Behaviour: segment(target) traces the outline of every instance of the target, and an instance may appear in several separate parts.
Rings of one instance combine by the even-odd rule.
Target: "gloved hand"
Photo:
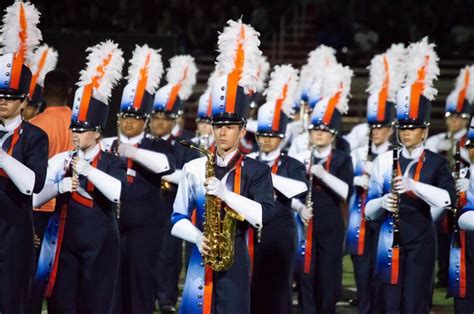
[[[223,200],[225,199],[225,195],[227,191],[227,189],[224,184],[224,183],[215,177],[211,177],[206,180],[204,184],[205,190],[206,188],[206,193],[210,195],[213,195]]]
[[[317,178],[322,179],[323,179],[327,172],[322,165],[318,164],[311,166],[311,173],[317,177]]]
[[[303,206],[298,212],[298,214],[305,225],[308,224],[309,221],[313,216],[312,208],[309,208],[304,205]]]
[[[366,161],[365,163],[364,161],[363,167],[363,171],[369,176],[371,176],[372,175],[374,166],[372,161]]]
[[[92,170],[92,166],[85,160],[78,157],[75,157],[72,161],[72,167],[75,167],[76,171],[80,174],[86,176],[88,176],[91,170]]]
[[[365,174],[361,176],[355,176],[353,181],[355,186],[359,186],[366,190],[368,189],[369,181],[369,176]]]
[[[438,152],[447,151],[453,148],[452,146],[452,142],[448,139],[444,139],[440,141],[439,141],[437,146]]]
[[[196,245],[199,251],[202,256],[206,256],[210,254],[210,245],[209,240],[205,237],[203,233],[202,232],[196,241]]]
[[[414,188],[415,181],[412,179],[407,177],[399,176],[395,178],[394,183],[394,188],[397,192],[398,194],[402,194],[413,190]]]
[[[469,179],[465,178],[461,178],[461,179],[456,180],[456,188],[457,192],[464,192],[468,191],[469,187]]]
[[[118,147],[118,152],[120,156],[127,158],[134,159],[138,151],[138,148],[133,145],[129,144],[120,144]]]
[[[382,198],[382,208],[383,208],[391,212],[393,212],[395,208],[396,204],[396,195],[392,193],[386,193]]]
[[[77,179],[73,180],[72,177],[65,177],[59,182],[58,187],[58,192],[61,194],[72,192],[76,191],[79,186],[79,180]]]

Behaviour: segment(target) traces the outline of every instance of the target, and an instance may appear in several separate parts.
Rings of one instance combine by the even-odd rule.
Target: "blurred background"
[[[76,80],[85,63],[85,48],[107,38],[115,39],[125,51],[125,60],[129,59],[135,44],[147,44],[155,48],[161,48],[165,67],[170,56],[180,53],[189,53],[195,57],[199,68],[198,82],[193,95],[188,102],[185,116],[187,129],[194,130],[194,119],[197,98],[204,91],[209,73],[213,70],[218,31],[222,30],[227,20],[242,17],[244,22],[252,24],[261,34],[261,48],[272,64],[290,63],[297,67],[305,63],[308,52],[322,44],[337,48],[339,62],[351,66],[355,73],[352,83],[350,110],[343,126],[343,132],[347,132],[353,125],[365,119],[366,90],[368,74],[367,67],[374,54],[382,52],[393,43],[402,42],[407,44],[427,36],[436,43],[440,60],[441,76],[435,84],[439,92],[433,107],[432,134],[443,130],[444,100],[453,87],[458,70],[465,65],[474,61],[474,0],[433,1],[429,0],[398,0],[324,0],[308,1],[256,0],[251,1],[171,0],[128,1],[124,0],[72,0],[56,1],[38,0],[34,2],[42,13],[40,26],[44,35],[44,42],[56,48],[59,53],[58,67],[67,70]],[[117,111],[121,91],[120,87],[115,89],[111,108],[112,112]],[[114,123],[109,123],[107,133],[114,131]]]

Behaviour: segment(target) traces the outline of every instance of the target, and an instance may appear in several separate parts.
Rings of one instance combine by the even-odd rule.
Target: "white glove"
[[[78,187],[78,182],[73,183],[72,177],[65,177],[59,182],[58,187],[58,191],[61,195],[62,194],[75,191]]]
[[[222,200],[224,200],[227,189],[224,184],[224,183],[215,177],[210,177],[212,178],[208,178],[204,184],[206,191],[207,194],[216,196]]]
[[[75,167],[76,171],[80,174],[86,176],[88,176],[92,168],[92,166],[85,160],[78,157],[75,157],[72,161],[72,166]]]
[[[365,163],[364,161],[363,167],[363,171],[369,176],[371,176],[372,175],[374,166],[372,161],[366,161]]]
[[[382,198],[382,205],[381,203],[382,208],[383,208],[391,212],[393,212],[395,208],[396,204],[396,195],[392,193],[386,193]]]
[[[197,237],[195,243],[201,255],[203,256],[203,241],[204,233],[200,233]]]
[[[401,176],[399,176],[395,178],[394,183],[394,188],[397,192],[398,194],[402,194],[414,190],[414,180],[410,178]]]
[[[456,180],[456,188],[457,192],[464,192],[468,191],[469,187],[469,179],[465,178],[461,178],[461,179]]]
[[[323,179],[327,172],[322,165],[318,164],[311,166],[311,173],[317,177],[317,178],[322,179]]]
[[[369,180],[369,176],[365,174],[361,176],[355,176],[353,181],[355,186],[359,186],[366,190],[368,189]]]
[[[293,199],[292,200],[291,207],[295,210],[305,224],[313,217],[312,208],[309,208],[304,205],[301,201],[295,198]]]
[[[437,146],[438,152],[447,151],[451,149],[452,149],[452,143],[449,139],[445,139],[440,141],[439,141]]]
[[[133,145],[129,144],[120,144],[118,147],[118,152],[120,156],[127,158],[134,159],[138,151],[138,148]]]

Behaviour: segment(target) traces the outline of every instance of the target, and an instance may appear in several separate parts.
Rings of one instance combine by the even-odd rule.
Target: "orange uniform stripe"
[[[459,293],[459,297],[463,299],[466,295],[466,242],[466,235],[464,230],[460,230],[461,253],[460,270],[460,276]]]
[[[37,81],[40,74],[43,69],[46,62],[47,54],[48,56],[49,49],[46,49],[43,53],[40,59],[37,70],[32,77],[30,85],[29,92],[30,100],[32,96],[33,96]]]
[[[462,112],[464,100],[466,96],[467,89],[469,82],[470,78],[470,74],[468,68],[465,73],[464,81],[464,85],[458,96],[456,108],[457,113],[458,112]]]
[[[418,74],[417,81],[411,86],[410,99],[410,103],[409,118],[412,119],[416,119],[417,117],[419,107],[419,103],[420,97],[424,89],[425,85],[424,81],[426,76],[426,67],[429,61],[430,57],[426,55],[425,60],[425,64],[418,70]]]
[[[213,270],[209,266],[205,266],[204,291],[203,310],[203,314],[211,314],[212,304],[213,281]]]
[[[341,96],[341,92],[337,92],[334,96],[330,98],[328,102],[328,106],[325,113],[323,117],[323,123],[325,124],[329,124],[331,120],[335,109],[337,104],[339,101]]]
[[[87,118],[87,113],[89,108],[90,100],[92,96],[92,90],[93,86],[92,84],[88,84],[84,86],[84,87],[78,114],[78,116],[77,120],[80,121],[85,121]]]
[[[237,47],[236,56],[234,62],[234,68],[232,72],[228,76],[226,98],[226,102],[225,111],[231,113],[235,113],[235,104],[237,93],[237,89],[238,85],[243,69],[245,54],[243,48],[243,41],[245,38],[245,30],[243,25],[241,25],[239,40]]]
[[[392,258],[391,277],[391,284],[394,285],[398,283],[399,273],[399,261],[400,255],[399,257],[400,252],[400,248],[392,248]]]
[[[288,84],[285,84],[283,87],[282,93],[282,97],[277,99],[276,101],[275,112],[273,117],[272,126],[272,131],[278,131],[279,127],[281,114],[281,110],[283,103],[284,100],[286,99],[288,87]]]
[[[387,100],[388,88],[390,79],[389,74],[389,65],[385,54],[383,60],[384,62],[385,76],[382,89],[381,90],[378,96],[378,106],[377,119],[378,121],[382,121],[384,119],[385,115],[385,105]]]

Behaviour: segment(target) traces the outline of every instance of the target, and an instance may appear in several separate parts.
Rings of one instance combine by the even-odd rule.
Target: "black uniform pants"
[[[8,213],[4,216],[0,207],[0,313],[7,314],[25,313],[27,306],[33,270],[34,251],[33,242],[33,228],[31,214],[30,212],[21,217],[10,218]],[[20,208],[18,211],[24,210]]]
[[[118,228],[115,218],[103,215],[91,217],[77,218],[70,220],[66,220],[63,242],[59,260],[57,277],[52,296],[48,301],[48,311],[52,314],[60,313],[65,314],[86,313],[90,314],[95,313],[100,314],[111,313],[112,302],[114,295],[118,272],[120,246]]]
[[[294,217],[290,211],[286,215],[273,219],[262,231],[261,243],[255,243],[255,250],[251,289],[251,313],[258,314],[262,314],[266,313],[273,314],[284,314],[291,313],[292,307],[292,295],[293,267],[294,257],[296,253],[296,229]]]
[[[303,273],[299,276],[298,284],[299,288],[299,302],[301,313],[305,314],[324,313],[335,313],[336,309],[336,304],[340,298],[342,285],[342,273],[343,245],[345,233],[342,219],[337,225],[318,231],[318,224],[314,226],[315,230],[313,237],[312,261],[309,274]]]

